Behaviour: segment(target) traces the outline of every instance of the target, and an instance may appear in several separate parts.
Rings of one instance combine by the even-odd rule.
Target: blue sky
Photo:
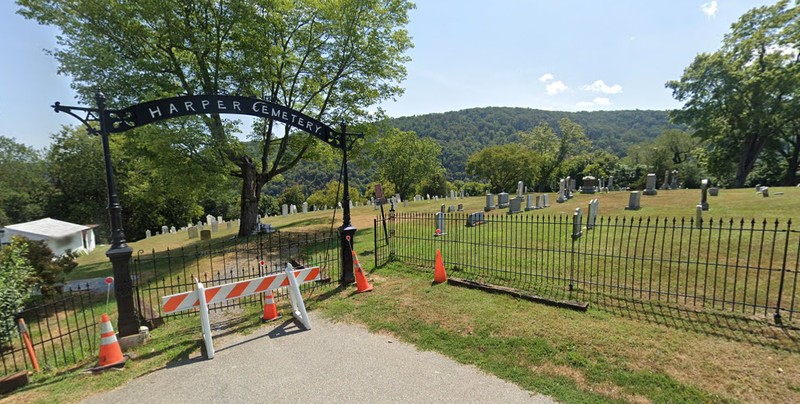
[[[409,53],[413,60],[409,63],[404,95],[381,105],[389,116],[415,115],[489,106],[508,106],[571,111],[585,110],[670,109],[681,107],[663,85],[669,80],[677,79],[698,53],[717,50],[730,25],[751,8],[775,3],[771,1],[737,0],[702,1],[690,0],[582,0],[516,1],[418,0],[408,28],[415,46]],[[15,13],[17,7],[11,0],[2,0],[0,4],[0,98],[0,134],[37,148],[47,147],[49,136],[65,124],[78,124],[74,118],[53,112],[49,106],[55,101],[76,106],[69,78],[57,75],[57,64],[42,50],[54,48],[56,30],[24,19]]]

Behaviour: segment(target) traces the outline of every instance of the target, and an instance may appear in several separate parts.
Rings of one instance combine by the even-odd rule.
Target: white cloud
[[[578,107],[581,108],[586,108],[593,107],[595,104],[592,102],[582,101],[584,102],[579,102],[575,105]]]
[[[592,100],[592,102],[596,105],[610,105],[611,103],[609,99],[610,98],[602,97],[598,97]]]
[[[718,9],[718,5],[716,0],[712,0],[712,1],[702,4],[700,7],[702,11],[706,16],[711,17],[715,16],[716,13]]]
[[[606,85],[603,80],[598,80],[590,85],[586,85],[581,87],[582,90],[597,92],[601,92],[605,94],[617,94],[622,92],[622,87],[617,84],[610,86]]]
[[[554,79],[554,78],[553,74],[549,73],[547,73],[538,78],[538,80],[541,82],[547,82]]]
[[[561,92],[567,91],[569,88],[561,81],[556,81],[546,86],[547,94],[551,95],[555,95]]]

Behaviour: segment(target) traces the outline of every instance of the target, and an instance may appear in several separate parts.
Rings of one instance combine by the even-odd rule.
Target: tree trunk
[[[800,162],[800,135],[796,135],[791,144],[790,154],[787,160],[788,164],[787,171],[784,180],[784,185],[791,186],[795,186],[797,183],[797,174]]]
[[[747,177],[754,167],[758,157],[763,147],[766,138],[755,135],[748,135],[745,139],[741,153],[734,183],[734,188],[743,188]]]
[[[262,186],[264,185],[259,179],[257,168],[253,161],[248,157],[244,157],[236,164],[240,167],[242,176],[242,186],[240,206],[241,215],[238,236],[245,237],[253,234],[258,231],[259,224],[257,217],[259,214],[259,200]]]

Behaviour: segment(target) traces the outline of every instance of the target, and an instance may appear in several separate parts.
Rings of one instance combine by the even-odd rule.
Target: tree
[[[343,191],[341,188],[341,184],[337,181],[331,181],[321,190],[315,191],[308,199],[309,205],[321,208],[324,206],[328,206],[332,207],[337,206],[337,202],[341,201]],[[355,202],[360,200],[359,192],[357,188],[351,186],[349,190],[351,198],[351,201]]]
[[[556,133],[548,123],[541,123],[528,132],[520,132],[521,143],[538,157],[535,174],[538,191],[546,191],[554,181],[554,176],[559,171],[560,167],[567,159],[589,151],[591,147],[591,142],[587,137],[582,126],[565,117],[559,121],[559,134]],[[578,173],[570,173],[574,175]]]
[[[798,53],[799,40],[796,26],[800,23],[800,9],[789,5],[789,0],[781,0],[774,5],[755,8],[747,12],[735,23],[723,41],[721,49],[713,53],[700,53],[684,71],[680,79],[667,82],[666,87],[672,89],[674,98],[685,103],[683,108],[670,112],[674,121],[691,125],[696,130],[695,134],[709,143],[709,162],[735,163],[735,175],[729,181],[734,186],[742,188],[749,173],[755,166],[761,153],[770,142],[790,132],[786,130],[787,117],[797,115],[793,107],[800,84]]]
[[[108,94],[110,107],[120,107],[164,96],[208,94],[245,94],[281,104],[324,122],[354,121],[367,115],[368,107],[402,92],[397,83],[405,77],[406,52],[412,45],[405,29],[412,4],[404,0],[274,1],[241,0],[219,1],[142,0],[135,2],[110,2],[98,4],[95,0],[19,0],[22,16],[59,28],[58,47],[53,53],[60,66],[60,72],[70,75],[81,99],[87,103],[98,87]],[[235,177],[241,178],[240,207],[241,224],[239,235],[247,235],[256,230],[259,198],[265,184],[295,166],[312,147],[314,137],[269,119],[257,122],[251,136],[258,145],[258,153],[249,154],[235,135],[234,125],[216,113],[193,119],[204,127],[203,147],[212,150]]]
[[[516,190],[517,182],[521,180],[527,183],[533,183],[536,179],[531,168],[536,166],[538,162],[533,152],[519,144],[511,143],[503,145],[487,147],[471,155],[468,159],[466,169],[468,174],[488,180],[492,192],[499,192]]]
[[[54,188],[49,209],[49,215],[54,218],[76,223],[91,224],[98,224],[97,233],[98,239],[102,240],[109,237],[107,204],[108,192],[106,186],[102,146],[98,137],[89,136],[83,128],[78,129],[63,127],[59,132],[51,135],[51,144],[47,152],[48,172]]]
[[[44,162],[38,151],[23,144],[18,143],[12,138],[0,136],[0,226],[34,220],[43,217],[46,210],[48,198],[52,189],[47,178]]]
[[[377,176],[383,180],[390,181],[395,187],[402,199],[408,199],[415,189],[416,185],[443,171],[442,165],[440,160],[441,148],[435,140],[428,138],[420,138],[413,132],[407,132],[391,129],[388,133],[379,137],[374,146],[372,154],[377,164]]]

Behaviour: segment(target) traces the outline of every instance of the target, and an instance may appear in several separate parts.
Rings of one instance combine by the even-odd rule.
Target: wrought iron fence
[[[103,299],[93,297],[87,288],[68,291],[55,299],[25,310],[15,315],[15,322],[22,318],[25,322],[35,356],[42,369],[53,369],[76,363],[97,354],[99,335],[94,307]],[[0,339],[0,362],[2,362],[0,376],[26,369],[32,370],[32,362],[27,351],[22,334],[14,332],[9,339]]]
[[[382,233],[383,222],[375,221],[376,267],[394,259],[422,267],[433,268],[436,248],[441,250],[449,275],[523,289],[543,296],[600,302],[606,295],[667,303],[695,309],[707,308],[758,316],[773,316],[777,322],[797,320],[800,249],[800,233],[792,228],[792,222],[742,220],[596,217],[591,224],[576,215],[487,215],[482,222],[467,227],[468,216],[460,213],[441,214],[438,224],[442,235],[436,235],[436,216],[428,213],[401,213],[386,219],[387,234]]]
[[[339,278],[341,273],[339,258],[339,239],[336,233],[299,233],[278,232],[269,234],[260,234],[245,238],[236,238],[228,240],[215,240],[188,247],[147,252],[139,250],[133,260],[133,273],[135,277],[134,293],[138,313],[145,323],[153,328],[169,317],[197,314],[197,309],[164,315],[160,305],[162,297],[196,289],[195,279],[200,280],[206,287],[250,279],[285,270],[287,262],[297,266],[319,266],[321,270],[321,280],[315,283],[301,285],[301,289],[306,290]],[[208,307],[211,311],[243,306],[263,304],[263,294],[213,304]],[[278,298],[286,291],[276,291]]]

